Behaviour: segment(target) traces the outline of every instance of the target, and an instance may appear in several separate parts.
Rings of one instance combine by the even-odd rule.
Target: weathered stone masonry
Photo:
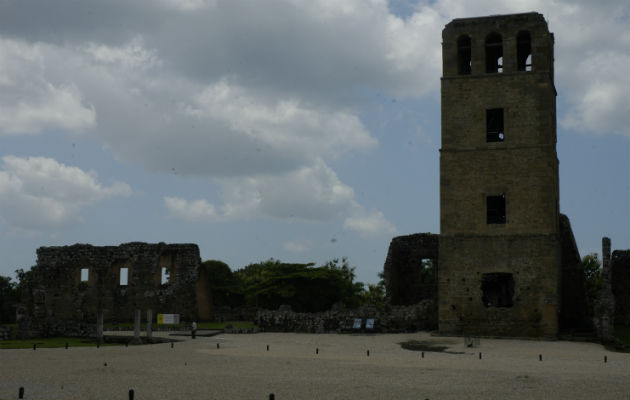
[[[441,224],[439,256],[439,330],[444,333],[467,333],[530,336],[555,336],[559,329],[561,256],[559,232],[559,198],[558,161],[556,153],[556,115],[553,70],[553,38],[542,15],[537,13],[454,19],[443,29],[442,125],[442,146],[440,150],[440,220]],[[522,56],[528,56],[529,64],[520,65]]]
[[[427,233],[395,237],[391,241],[384,267],[384,278],[387,298],[392,305],[412,305],[426,299],[437,300],[438,245],[438,235]],[[427,282],[422,280],[423,276],[422,260],[431,260],[433,264],[433,280]]]
[[[151,244],[134,242],[115,246],[94,246],[86,244],[58,247],[42,247],[37,250],[37,265],[31,269],[32,277],[27,293],[22,293],[22,306],[18,313],[19,327],[22,336],[83,335],[93,332],[98,312],[103,312],[105,322],[132,321],[136,309],[146,310],[151,309],[155,313],[179,313],[184,320],[198,319],[197,292],[203,290],[203,283],[199,279],[200,256],[198,246],[194,244]],[[120,278],[121,273],[127,275],[126,285]],[[168,271],[168,281],[162,277],[164,271]]]
[[[559,214],[559,184],[556,148],[556,114],[553,57],[554,40],[541,13],[525,13],[453,20],[443,30],[443,75],[441,80],[442,116],[442,140],[440,154],[440,235],[433,235],[438,247],[434,252],[438,260],[438,287],[439,329],[442,333],[520,336],[555,336],[561,327],[580,328],[586,317],[582,266],[568,218]],[[414,290],[417,269],[426,250],[425,244],[410,239],[415,235],[393,239],[385,266],[385,280],[388,294],[393,299],[405,300],[422,294],[408,292]]]

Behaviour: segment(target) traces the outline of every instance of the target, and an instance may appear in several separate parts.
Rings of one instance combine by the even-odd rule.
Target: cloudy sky
[[[421,232],[439,233],[439,186],[441,30],[453,18],[535,11],[543,13],[555,38],[561,212],[570,216],[581,255],[599,250],[603,234],[611,237],[613,248],[630,248],[630,31],[628,2],[619,0],[520,0],[516,1],[418,0],[85,0],[5,0],[0,6],[0,276],[34,264],[36,247],[80,243],[111,246],[130,241],[199,243],[202,259],[222,259],[234,269],[272,257],[283,261],[320,263],[346,255],[363,282],[377,282],[392,236]]]

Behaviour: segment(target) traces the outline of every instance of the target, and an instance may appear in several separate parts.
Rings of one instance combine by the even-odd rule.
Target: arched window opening
[[[486,73],[503,73],[503,64],[502,66],[503,56],[502,39],[501,35],[495,33],[491,33],[486,39],[485,49],[486,51]]]
[[[529,32],[520,32],[517,37],[517,69],[520,71],[532,71],[531,56],[531,37]]]
[[[463,75],[467,75],[471,74],[471,40],[469,36],[463,34],[458,40],[458,74]]]

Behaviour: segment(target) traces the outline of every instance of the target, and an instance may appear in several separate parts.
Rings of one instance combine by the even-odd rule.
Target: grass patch
[[[197,324],[199,329],[216,330],[220,330],[224,329],[231,324],[232,328],[241,329],[253,329],[257,327],[257,325],[250,321],[229,321],[225,322],[200,322]]]
[[[221,330],[226,328],[226,326],[230,325],[234,328],[241,329],[252,329],[257,327],[257,325],[250,321],[229,321],[225,322],[197,322],[197,330]],[[125,328],[134,329],[134,322],[121,322],[115,325],[110,323],[104,325],[104,330],[110,330],[117,327],[120,328]],[[190,323],[168,324],[158,324],[154,323],[153,327],[167,327],[185,330],[190,329]],[[146,325],[145,321],[140,325],[144,331]]]
[[[33,344],[40,348],[64,348],[67,342],[69,347],[96,347],[96,341],[92,338],[59,337],[54,337],[52,338],[27,339],[21,340],[12,340],[0,341],[0,349],[20,349],[33,348]],[[100,346],[112,346],[121,345],[121,343],[101,343]]]

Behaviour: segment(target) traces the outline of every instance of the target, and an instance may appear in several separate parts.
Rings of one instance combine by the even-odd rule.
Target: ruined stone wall
[[[365,325],[365,318],[375,318],[375,332],[386,332],[393,333],[423,330],[433,330],[437,328],[437,318],[435,302],[431,300],[425,300],[417,304],[406,306],[390,306],[383,310],[378,310],[372,307],[364,307],[354,310],[333,310],[317,313],[297,313],[290,310],[261,310],[257,313],[256,322],[262,331],[281,332],[332,333],[347,332],[352,331],[354,318],[362,318]]]
[[[612,284],[612,291],[615,298],[615,324],[630,326],[630,250],[615,250],[612,254],[611,260]]]
[[[612,290],[612,271],[610,266],[611,250],[611,242],[609,237],[602,237],[602,273],[601,271],[602,280],[601,287],[597,295],[594,306],[594,310],[593,323],[598,336],[603,343],[614,343],[615,297]]]
[[[419,233],[410,235],[396,237],[392,239],[384,266],[384,278],[387,297],[392,305],[411,305],[426,299],[437,299],[438,248],[438,235],[429,233]],[[422,259],[430,259],[433,263],[433,280],[423,280]]]
[[[31,269],[32,277],[27,291],[22,294],[22,304],[18,322],[22,336],[83,335],[92,333],[98,312],[103,312],[105,322],[133,321],[135,309],[152,309],[154,316],[158,313],[179,313],[185,321],[197,318],[196,284],[200,262],[199,250],[196,244],[151,244],[134,242],[115,246],[94,246],[85,244],[57,247],[42,247],[37,250],[37,265]],[[170,271],[168,283],[162,284],[163,269]],[[120,274],[127,270],[127,285],[121,285]],[[82,281],[82,270],[87,270],[87,281]]]
[[[584,270],[580,255],[574,237],[569,218],[565,214],[560,214],[560,235],[562,254],[561,300],[560,317],[560,324],[562,329],[567,330],[577,330],[586,331],[592,329],[592,322],[589,317],[584,281]]]

